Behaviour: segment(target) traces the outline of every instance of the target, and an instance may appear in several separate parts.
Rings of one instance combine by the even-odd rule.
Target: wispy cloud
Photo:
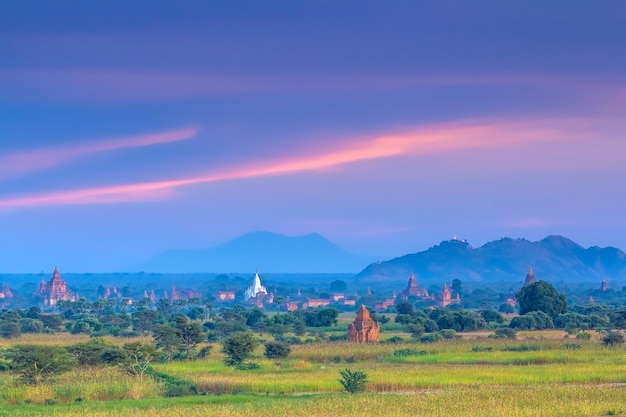
[[[296,76],[275,76],[247,74],[227,74],[195,72],[75,70],[25,70],[17,71],[5,70],[0,72],[0,95],[5,99],[34,101],[105,102],[182,99],[183,98],[271,92],[322,92],[353,91],[381,91],[417,87],[491,86],[497,87],[512,86],[525,86],[566,87],[573,90],[580,90],[587,94],[596,92],[608,93],[616,88],[615,83],[573,75],[542,73],[505,73],[429,74],[388,74],[364,76],[312,76],[304,74]]]
[[[9,209],[42,206],[90,204],[107,204],[145,201],[171,198],[176,189],[193,185],[222,181],[319,171],[347,164],[375,159],[482,148],[492,148],[533,142],[558,140],[566,138],[570,140],[585,134],[577,125],[567,128],[558,123],[532,122],[517,123],[501,122],[479,122],[473,121],[424,127],[410,131],[376,137],[371,139],[355,140],[342,147],[313,155],[295,155],[288,159],[273,161],[266,161],[255,166],[236,166],[222,171],[191,177],[160,181],[46,193],[27,196],[19,196],[0,199],[0,208]]]
[[[180,130],[133,136],[115,138],[97,141],[83,142],[77,144],[61,146],[52,148],[21,152],[5,155],[0,155],[0,179],[21,175],[61,166],[75,160],[97,153],[176,142],[186,140],[196,136],[198,128],[189,128]]]

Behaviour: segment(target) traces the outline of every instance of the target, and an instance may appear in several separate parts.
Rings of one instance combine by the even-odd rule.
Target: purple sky
[[[57,264],[63,272],[116,271],[172,248],[207,248],[256,229],[293,235],[318,232],[354,253],[389,257],[422,250],[455,234],[476,246],[505,236],[538,239],[550,234],[563,234],[584,245],[626,247],[626,1],[541,1],[310,1],[33,1],[9,0],[0,2],[0,272],[50,272]]]

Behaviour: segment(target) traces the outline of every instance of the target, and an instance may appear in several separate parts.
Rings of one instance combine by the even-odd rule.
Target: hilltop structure
[[[524,286],[530,285],[536,283],[536,278],[533,272],[532,267],[529,267],[529,270],[525,278]]]
[[[375,342],[379,342],[380,327],[378,323],[371,319],[370,313],[364,305],[362,304],[357,313],[357,317],[352,324],[348,325],[348,338],[349,342],[360,343]]]
[[[52,278],[47,283],[42,279],[36,295],[43,298],[44,305],[49,306],[55,306],[60,300],[71,301],[75,301],[76,297],[74,293],[67,288],[67,284],[60,276],[59,269],[55,267]]]

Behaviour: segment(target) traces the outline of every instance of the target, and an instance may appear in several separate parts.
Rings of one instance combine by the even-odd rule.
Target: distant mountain
[[[599,284],[603,277],[616,280],[624,280],[626,276],[626,253],[613,247],[601,248],[596,246],[585,248],[562,236],[549,236],[542,240],[534,242],[523,239],[505,238],[488,243],[478,248],[474,248],[465,241],[455,239],[443,242],[422,252],[410,254],[386,261],[371,264],[356,276],[356,280],[363,283],[373,283],[382,281],[402,283],[406,281],[410,273],[414,272],[419,280],[447,282],[457,278],[463,281],[522,281],[531,265],[537,278],[550,281],[581,282],[595,281]]]
[[[256,270],[265,273],[354,273],[360,270],[371,261],[345,251],[317,233],[293,237],[267,232],[252,232],[210,249],[186,250],[171,250],[131,269],[135,271],[188,273],[189,272],[250,272]]]

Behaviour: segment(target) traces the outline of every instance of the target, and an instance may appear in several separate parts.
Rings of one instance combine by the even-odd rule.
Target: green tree
[[[347,285],[345,281],[341,280],[336,280],[330,283],[330,287],[331,291],[340,293],[345,291],[347,289]]]
[[[178,334],[177,330],[171,326],[167,325],[158,325],[154,328],[153,335],[154,343],[156,347],[161,349],[167,356],[168,360],[172,359],[174,352],[180,351],[182,346],[182,341]]]
[[[127,343],[122,346],[122,350],[124,354],[125,361],[120,365],[127,373],[142,380],[145,373],[148,369],[150,365],[155,359],[157,357],[157,353],[155,349],[152,345],[139,342],[135,342],[131,343]]]
[[[552,285],[545,281],[541,280],[533,284],[527,285],[521,288],[516,295],[520,308],[520,314],[523,315],[530,312],[537,311],[541,311],[553,318],[567,311],[567,302],[565,296],[557,291]]]
[[[480,313],[481,317],[485,320],[485,322],[489,323],[493,322],[494,323],[501,324],[505,321],[503,316],[499,313],[493,310],[482,310]]]
[[[620,332],[616,331],[609,331],[603,336],[602,341],[605,346],[609,346],[610,347],[615,346],[619,344],[623,344],[624,342],[624,334]]]
[[[187,360],[191,359],[193,355],[192,354],[197,344],[203,341],[205,337],[201,324],[196,321],[190,321],[184,316],[177,316],[174,321],[174,327],[179,338],[180,338],[182,351],[185,353]]]
[[[340,370],[341,379],[338,380],[344,388],[348,393],[352,394],[363,391],[367,383],[367,376],[364,372],[358,371],[352,371],[349,369]]]
[[[457,293],[460,297],[461,294],[462,288],[462,281],[458,279],[453,279],[452,282],[451,286],[452,296],[456,297]]]
[[[265,349],[264,356],[269,359],[274,359],[278,365],[279,361],[288,357],[292,349],[284,342],[275,341],[273,342],[267,342],[265,345]]]
[[[258,340],[251,332],[237,332],[225,339],[222,343],[222,351],[225,355],[224,363],[228,366],[235,366],[240,365],[252,356],[252,354],[260,342]]]
[[[40,345],[17,345],[7,350],[5,357],[11,361],[11,368],[14,372],[18,373],[23,381],[28,384],[38,384],[54,376],[67,371],[71,369],[77,365],[76,360],[62,347]]]
[[[158,312],[144,307],[140,307],[140,308],[133,312],[131,316],[132,324],[135,331],[142,333],[152,331],[156,325],[158,320],[159,316]]]

